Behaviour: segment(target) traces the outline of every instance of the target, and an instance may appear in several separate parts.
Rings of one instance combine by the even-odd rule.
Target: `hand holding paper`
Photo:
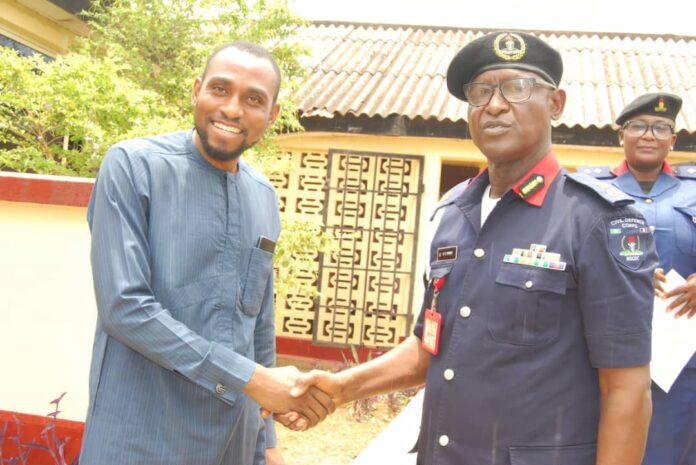
[[[691,292],[696,292],[693,280],[696,280],[692,274],[688,283],[677,271],[672,270],[664,276],[664,280],[660,279],[660,286],[663,291],[664,298],[660,297],[659,290],[655,298],[653,314],[652,355],[651,369],[652,379],[667,393],[677,377],[696,350],[696,318],[677,318],[686,312],[693,305]],[[692,289],[684,298],[684,289]]]

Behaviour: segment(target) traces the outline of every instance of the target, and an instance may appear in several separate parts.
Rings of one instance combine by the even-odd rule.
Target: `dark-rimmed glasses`
[[[520,103],[529,99],[535,86],[545,87],[556,91],[556,87],[531,77],[520,77],[503,81],[496,85],[478,82],[472,82],[463,86],[463,90],[469,105],[476,107],[484,106],[488,104],[492,98],[496,89],[500,89],[502,97],[509,103]]]
[[[622,128],[625,134],[634,137],[639,138],[646,134],[649,127],[653,135],[656,139],[665,140],[671,138],[674,130],[673,126],[667,123],[657,122],[659,123],[649,124],[643,121],[637,120],[630,120],[625,122]]]

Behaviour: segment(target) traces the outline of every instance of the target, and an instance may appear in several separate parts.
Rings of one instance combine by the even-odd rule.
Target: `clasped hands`
[[[329,415],[334,412],[336,407],[343,402],[338,375],[318,370],[303,373],[293,366],[274,368],[266,368],[259,365],[245,390],[261,407],[264,418],[273,413],[276,421],[295,431],[303,431],[315,426]]]

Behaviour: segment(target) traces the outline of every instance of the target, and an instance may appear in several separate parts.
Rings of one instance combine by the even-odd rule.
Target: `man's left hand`
[[[676,319],[686,314],[688,318],[692,318],[696,313],[696,273],[690,275],[685,283],[664,294],[664,298],[676,297],[676,299],[668,306],[667,311],[671,311],[681,306],[675,315]]]

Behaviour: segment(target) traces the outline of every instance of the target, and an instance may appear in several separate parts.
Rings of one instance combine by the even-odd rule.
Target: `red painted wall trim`
[[[338,347],[314,345],[312,341],[281,336],[276,336],[276,351],[278,355],[295,357],[299,357],[333,361],[342,362],[348,361],[352,363],[356,362],[353,358],[350,348],[342,348]],[[367,361],[372,352],[372,359],[385,351],[372,348],[361,347],[357,349],[359,360],[361,362]]]
[[[53,437],[52,432],[47,435],[48,439],[42,438],[42,433],[49,423],[54,423],[56,436],[61,441],[66,441],[64,451],[66,463],[70,463],[78,456],[81,446],[84,428],[84,423],[70,420],[58,419],[54,422],[51,418],[22,413],[0,410],[0,432],[5,428],[5,436],[0,443],[1,454],[4,459],[19,458],[19,452],[13,438],[19,439],[21,444],[35,443],[46,446]],[[47,465],[55,463],[48,451],[34,449],[29,452],[27,465]],[[20,423],[18,431],[15,419]],[[58,451],[53,447],[54,452]]]
[[[94,179],[17,173],[0,172],[0,200],[19,202],[86,207],[94,184]]]

